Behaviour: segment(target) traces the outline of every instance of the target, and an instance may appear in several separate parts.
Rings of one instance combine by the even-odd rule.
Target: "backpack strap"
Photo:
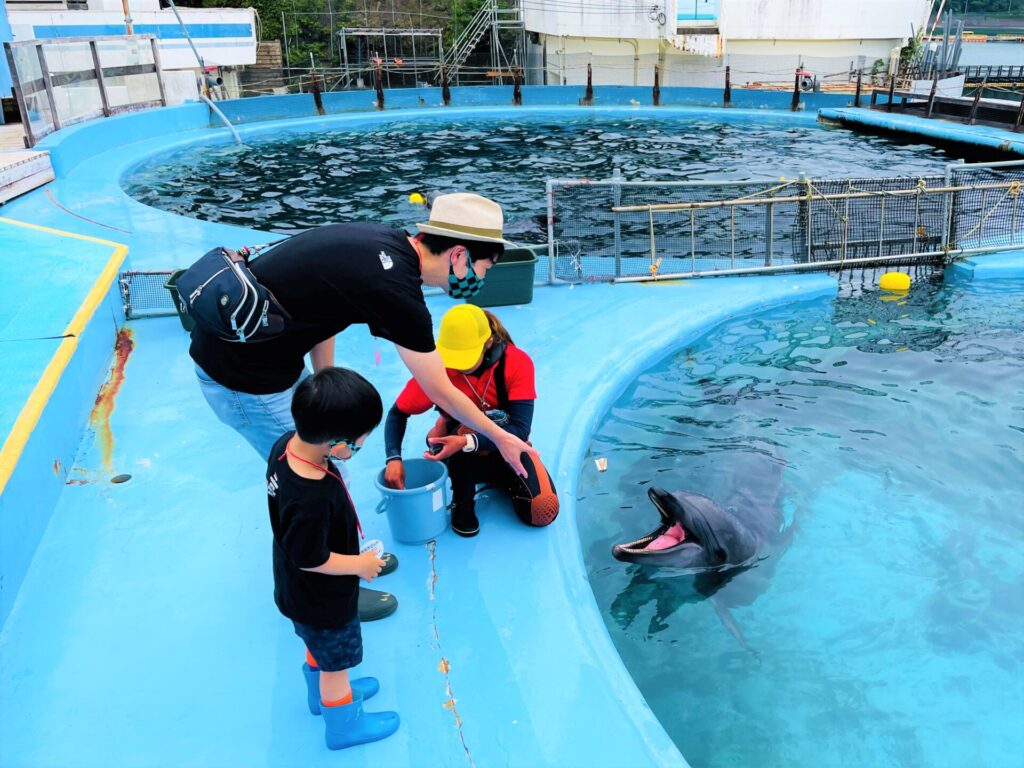
[[[508,346],[505,350],[498,362],[495,371],[495,385],[498,403],[497,408],[507,411],[509,400],[508,388],[505,374]]]

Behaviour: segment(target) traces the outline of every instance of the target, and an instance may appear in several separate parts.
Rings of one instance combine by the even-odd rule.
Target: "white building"
[[[8,15],[14,40],[126,35],[126,27],[122,0],[90,0],[74,3],[74,9],[69,9],[67,0],[6,0]],[[234,66],[255,64],[256,58],[258,17],[252,8],[179,8],[180,13],[199,52],[208,66]],[[159,0],[127,0],[134,33],[155,35],[158,39],[161,62],[165,69],[191,69],[199,66],[171,9],[161,10]]]
[[[588,61],[593,64],[594,84],[652,85],[655,65],[661,65],[661,85],[722,87],[725,67],[730,66],[733,85],[792,84],[796,67],[801,67],[822,82],[849,80],[850,69],[873,66],[887,72],[891,57],[919,27],[925,24],[932,4],[927,0],[679,0],[523,0],[521,6],[528,37],[528,53],[531,82],[585,84]]]

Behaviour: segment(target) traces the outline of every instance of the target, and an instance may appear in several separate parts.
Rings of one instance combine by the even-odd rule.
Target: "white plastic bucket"
[[[398,490],[387,487],[384,483],[384,471],[379,472],[374,481],[383,498],[376,507],[377,513],[386,512],[393,539],[403,543],[422,543],[435,538],[446,530],[448,523],[447,508],[448,504],[447,469],[443,463],[419,459],[404,460],[406,479],[406,489]]]

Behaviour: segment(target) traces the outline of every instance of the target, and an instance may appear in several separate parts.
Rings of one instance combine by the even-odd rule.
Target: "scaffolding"
[[[413,86],[426,84],[426,78],[433,79],[439,70],[444,58],[443,31],[436,28],[369,28],[341,27],[337,33],[342,60],[341,88],[364,87],[363,75],[380,66],[384,80],[383,87],[393,88],[392,77],[401,78],[399,85],[406,85],[405,80],[412,76]],[[350,45],[355,49],[350,54]]]

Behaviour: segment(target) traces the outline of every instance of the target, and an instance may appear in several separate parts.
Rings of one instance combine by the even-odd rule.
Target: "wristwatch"
[[[476,435],[471,433],[465,435],[466,441],[466,445],[462,449],[463,452],[475,452],[478,447],[478,443]]]

